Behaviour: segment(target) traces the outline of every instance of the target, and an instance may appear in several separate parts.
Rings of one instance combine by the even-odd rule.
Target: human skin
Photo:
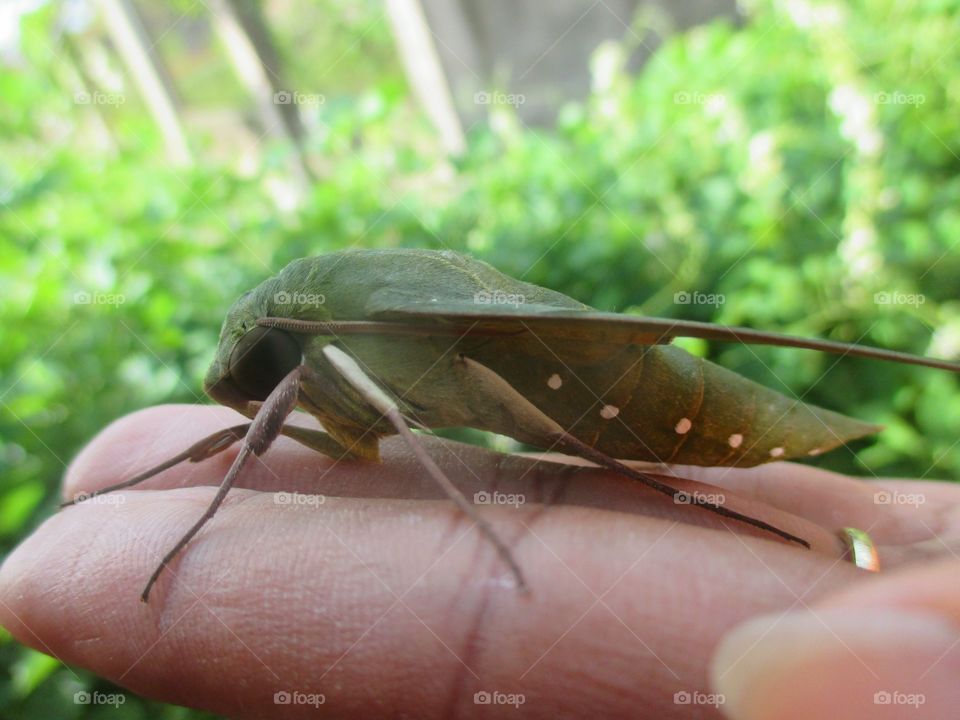
[[[382,442],[384,463],[335,462],[282,437],[243,476],[218,513],[163,574],[145,605],[139,593],[159,559],[203,512],[235,454],[237,446],[200,464],[176,467],[133,489],[67,508],[46,521],[9,556],[0,571],[0,621],[18,640],[146,696],[239,718],[454,716],[729,718],[740,719],[950,717],[960,701],[960,583],[958,489],[942,482],[857,480],[789,462],[742,470],[677,468],[686,490],[722,494],[729,504],[812,541],[811,551],[652,492],[644,486],[598,468],[513,456],[426,438],[432,456],[467,495],[496,490],[518,502],[478,507],[512,549],[531,590],[525,595],[513,587],[509,571],[473,524],[447,501],[397,437]],[[215,430],[244,421],[230,409],[211,406],[160,406],[128,416],[106,428],[73,462],[64,480],[64,498],[108,486],[152,466]],[[884,572],[877,575],[853,567],[835,533],[842,525],[867,529],[878,545]],[[300,693],[297,704],[276,704],[276,692]],[[494,709],[474,700],[483,692],[496,694]],[[894,492],[892,504],[875,501],[880,489]]]

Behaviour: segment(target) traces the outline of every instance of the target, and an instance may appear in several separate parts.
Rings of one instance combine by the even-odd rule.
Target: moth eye
[[[229,373],[236,386],[253,400],[264,401],[269,394],[291,370],[300,364],[302,352],[299,342],[287,332],[274,328],[257,326],[241,337],[232,351],[229,362]]]

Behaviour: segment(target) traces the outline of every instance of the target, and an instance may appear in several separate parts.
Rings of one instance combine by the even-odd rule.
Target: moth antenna
[[[439,326],[435,323],[421,321],[414,323],[406,322],[386,321],[314,321],[282,317],[265,316],[257,319],[256,324],[263,327],[269,327],[301,334],[337,337],[348,335],[407,335],[433,337],[440,335],[449,336],[473,335],[488,336],[519,335],[526,331],[522,328],[502,329],[493,327],[479,326],[464,327],[460,325]]]

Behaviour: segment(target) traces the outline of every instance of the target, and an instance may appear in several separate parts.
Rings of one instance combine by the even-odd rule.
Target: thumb
[[[802,610],[764,615],[737,626],[721,642],[712,660],[710,671],[713,688],[724,697],[723,712],[732,720],[788,720],[827,717],[844,719],[905,718],[917,719],[954,717],[960,699],[960,601],[960,561],[951,560],[868,579],[808,607],[799,597]]]

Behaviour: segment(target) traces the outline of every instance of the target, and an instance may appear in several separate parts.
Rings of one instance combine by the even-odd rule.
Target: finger
[[[713,686],[726,697],[726,711],[733,720],[824,717],[861,718],[953,718],[960,696],[956,678],[960,668],[960,561],[955,558],[878,577],[869,582],[853,584],[833,595],[824,597],[806,612],[762,616],[737,627],[722,643],[712,665]]]
[[[596,507],[671,519],[769,539],[769,533],[718,517],[689,503],[690,495],[669,499],[613,472],[595,468],[545,462],[530,458],[504,455],[481,448],[424,436],[424,445],[462,492],[479,504],[518,503]],[[249,464],[236,487],[348,497],[439,499],[445,497],[400,438],[388,438],[381,443],[382,464],[359,461],[335,461],[282,436],[269,451]],[[69,497],[101,489],[144,471],[183,450],[199,438],[243,420],[242,416],[227,408],[209,406],[167,405],[137,412],[108,426],[78,456],[67,471],[63,493]],[[736,510],[765,521],[808,540],[816,550],[837,558],[845,549],[832,528],[824,528],[768,506],[729,494],[714,498]],[[236,446],[199,464],[185,463],[136,486],[133,490],[219,484],[238,451]],[[687,492],[716,496],[716,489],[670,477],[671,484]],[[292,421],[314,428],[319,427],[314,419],[299,413]]]
[[[85,503],[56,514],[10,556],[0,572],[0,620],[20,640],[145,695],[233,717],[300,717],[316,713],[312,705],[275,705],[278,691],[323,700],[330,715],[477,715],[490,712],[473,701],[483,691],[522,702],[532,718],[566,715],[634,716],[637,707],[650,708],[651,717],[682,717],[690,710],[677,693],[706,692],[705,662],[723,630],[754,614],[785,609],[857,579],[862,575],[848,564],[772,542],[662,520],[581,507],[487,509],[498,531],[511,541],[532,588],[530,597],[516,594],[492,549],[446,502],[327,498],[319,505],[278,505],[272,494],[238,490],[162,578],[147,606],[137,597],[155,562],[202,512],[214,489],[185,488],[158,492],[124,492],[116,505]]]

